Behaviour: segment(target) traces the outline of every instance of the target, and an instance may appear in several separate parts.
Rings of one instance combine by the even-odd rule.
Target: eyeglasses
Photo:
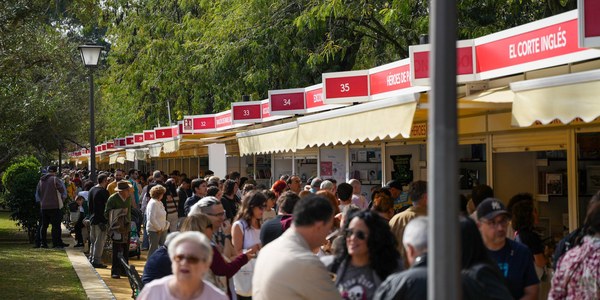
[[[367,234],[364,232],[359,230],[345,229],[344,234],[345,232],[345,238],[350,238],[353,234],[357,239],[362,240],[366,240],[367,238]]]
[[[221,217],[225,216],[226,212],[225,209],[223,212],[214,214],[212,213],[206,213],[207,215],[215,217]]]
[[[504,218],[497,222],[492,220],[484,220],[483,223],[485,223],[489,226],[493,227],[497,227],[499,225],[502,227],[508,226],[509,220],[510,219]]]
[[[186,261],[191,264],[195,264],[199,263],[201,259],[195,256],[191,255],[185,255],[182,254],[174,256],[173,260],[178,263],[180,263],[184,260],[188,260]]]

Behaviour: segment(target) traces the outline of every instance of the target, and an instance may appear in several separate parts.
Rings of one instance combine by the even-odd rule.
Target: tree
[[[12,220],[16,221],[17,225],[28,233],[29,243],[33,242],[37,231],[37,223],[40,217],[40,208],[35,199],[35,193],[38,181],[40,177],[40,164],[38,160],[31,156],[23,157],[15,161],[6,171],[2,177],[2,182],[6,190],[4,196],[5,204],[11,212],[10,216]]]

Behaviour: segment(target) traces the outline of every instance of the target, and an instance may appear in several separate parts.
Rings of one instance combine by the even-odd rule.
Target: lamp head
[[[82,61],[86,67],[95,67],[98,65],[101,52],[103,48],[103,46],[97,45],[82,45],[77,48],[80,50],[80,54],[82,59]]]

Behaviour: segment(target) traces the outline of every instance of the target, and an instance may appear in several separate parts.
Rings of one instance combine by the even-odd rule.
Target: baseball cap
[[[507,211],[505,206],[502,201],[496,198],[488,198],[481,202],[477,208],[477,213],[478,219],[484,219],[489,220],[494,218],[499,215],[504,214],[510,217],[510,213]]]
[[[386,183],[386,187],[389,188],[395,188],[399,190],[402,190],[402,183],[400,181],[396,180],[391,180]]]

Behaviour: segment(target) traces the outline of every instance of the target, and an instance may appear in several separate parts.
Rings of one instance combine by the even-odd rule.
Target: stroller
[[[143,217],[140,209],[133,208],[131,212],[131,216],[132,220],[130,226],[129,252],[129,257],[137,256],[138,259],[140,259],[141,253],[141,246],[140,235],[139,235],[141,224]]]

